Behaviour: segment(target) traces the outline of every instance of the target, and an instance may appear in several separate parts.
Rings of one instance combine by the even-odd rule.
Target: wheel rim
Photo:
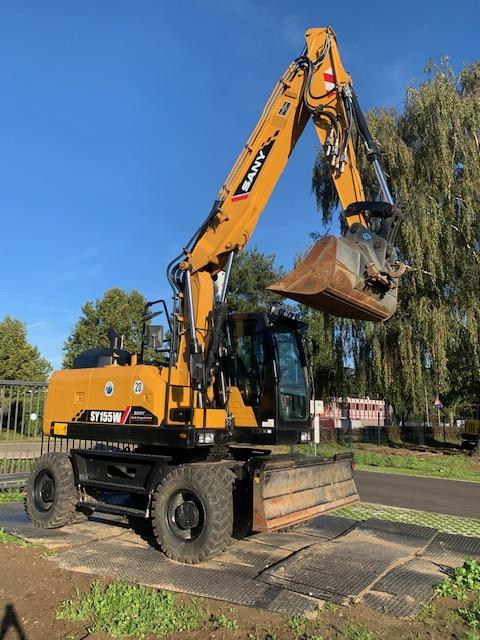
[[[202,500],[196,493],[189,489],[182,489],[173,493],[168,502],[166,513],[166,518],[167,526],[176,538],[187,543],[196,540],[201,534],[204,529],[205,521],[205,509]]]
[[[34,501],[37,509],[42,512],[46,512],[52,508],[55,498],[55,481],[53,475],[47,470],[42,470],[35,479],[34,488]]]

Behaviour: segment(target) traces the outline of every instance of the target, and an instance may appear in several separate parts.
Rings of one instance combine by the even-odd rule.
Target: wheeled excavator
[[[271,455],[270,445],[311,442],[310,386],[304,343],[304,325],[287,310],[265,313],[229,313],[228,286],[234,256],[244,249],[306,123],[311,120],[318,134],[344,214],[345,230],[341,237],[322,237],[295,270],[268,288],[280,295],[310,307],[341,316],[379,322],[387,320],[395,311],[402,266],[398,261],[394,240],[403,216],[394,203],[380,165],[378,149],[370,133],[338,51],[335,34],[330,27],[307,30],[305,51],[288,66],[272,93],[257,124],[220,191],[207,218],[168,267],[167,276],[173,291],[173,309],[170,314],[163,299],[146,304],[144,337],[139,355],[123,350],[121,337],[112,330],[110,349],[88,349],[75,359],[72,369],[55,372],[50,379],[43,430],[47,451],[36,461],[26,490],[26,509],[33,524],[48,528],[63,526],[94,510],[151,520],[156,538],[164,553],[179,562],[196,563],[224,550],[237,531],[277,531],[358,499],[353,476],[353,460],[350,453],[327,458],[291,454]],[[359,138],[376,173],[384,201],[366,201],[356,161],[355,138]],[[162,363],[149,360],[148,353],[167,344],[168,358]],[[151,320],[163,311],[168,323],[167,339]]]

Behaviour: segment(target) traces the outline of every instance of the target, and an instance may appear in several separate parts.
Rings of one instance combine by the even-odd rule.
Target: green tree
[[[457,75],[446,61],[428,65],[426,81],[417,88],[411,87],[407,90],[403,114],[391,109],[373,110],[368,115],[369,126],[381,149],[383,163],[396,200],[406,213],[398,241],[401,257],[411,268],[401,282],[398,312],[384,324],[350,322],[349,335],[357,377],[363,371],[368,391],[386,396],[402,416],[418,410],[424,402],[424,388],[440,393],[452,415],[459,406],[474,399],[471,394],[480,375],[480,219],[478,213],[478,190],[480,183],[480,62],[469,64]],[[336,210],[337,203],[320,153],[313,172],[313,187],[327,224]],[[367,197],[380,197],[371,166],[360,156]]]
[[[94,347],[109,347],[108,330],[113,328],[124,336],[124,347],[134,353],[139,351],[141,343],[142,321],[143,312],[146,301],[142,294],[135,290],[128,293],[118,288],[112,288],[94,302],[88,301],[82,306],[82,314],[64,345],[64,357],[63,366],[67,368],[72,366],[73,360],[83,350]]]
[[[37,347],[28,343],[27,338],[27,331],[26,324],[7,315],[0,323],[0,379],[11,380],[45,381],[52,369],[50,363],[42,357]]]
[[[277,305],[282,302],[282,298],[275,294],[266,290],[268,286],[285,275],[283,268],[275,266],[275,254],[267,255],[255,248],[241,253],[234,258],[230,280],[228,298],[228,302],[232,310],[242,312],[248,312],[267,311],[273,305]]]

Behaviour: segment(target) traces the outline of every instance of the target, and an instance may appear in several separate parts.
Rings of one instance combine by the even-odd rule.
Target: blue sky
[[[478,56],[480,5],[477,1],[450,2],[427,0],[420,2],[349,1],[334,2],[271,0],[188,0],[181,3],[158,0],[104,0],[77,2],[67,0],[0,2],[0,195],[1,245],[0,318],[8,314],[27,322],[30,339],[56,367],[61,363],[63,343],[77,320],[84,301],[98,298],[108,287],[136,288],[149,298],[170,297],[164,267],[202,221],[257,118],[272,87],[290,61],[301,52],[307,27],[332,25],[336,31],[343,60],[353,79],[363,107],[401,105],[406,85],[421,81],[426,59],[448,54],[456,68]],[[317,145],[312,129],[307,129],[261,219],[251,245],[277,256],[277,262],[290,269],[294,256],[308,244],[308,233],[321,227],[310,188],[311,170]]]

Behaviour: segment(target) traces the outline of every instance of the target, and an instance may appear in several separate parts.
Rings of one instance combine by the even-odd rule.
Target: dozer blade
[[[326,236],[318,241],[296,268],[280,280],[269,286],[269,290],[318,310],[325,311],[334,315],[363,320],[384,321],[394,314],[397,303],[397,288],[384,291],[374,288],[366,281],[365,276],[367,267],[365,255],[355,242],[331,236]]]
[[[303,522],[315,516],[339,507],[359,501],[353,477],[353,453],[338,454],[329,460],[316,457],[288,456],[270,456],[257,459],[253,477],[253,521],[252,530],[258,532],[275,530]]]

